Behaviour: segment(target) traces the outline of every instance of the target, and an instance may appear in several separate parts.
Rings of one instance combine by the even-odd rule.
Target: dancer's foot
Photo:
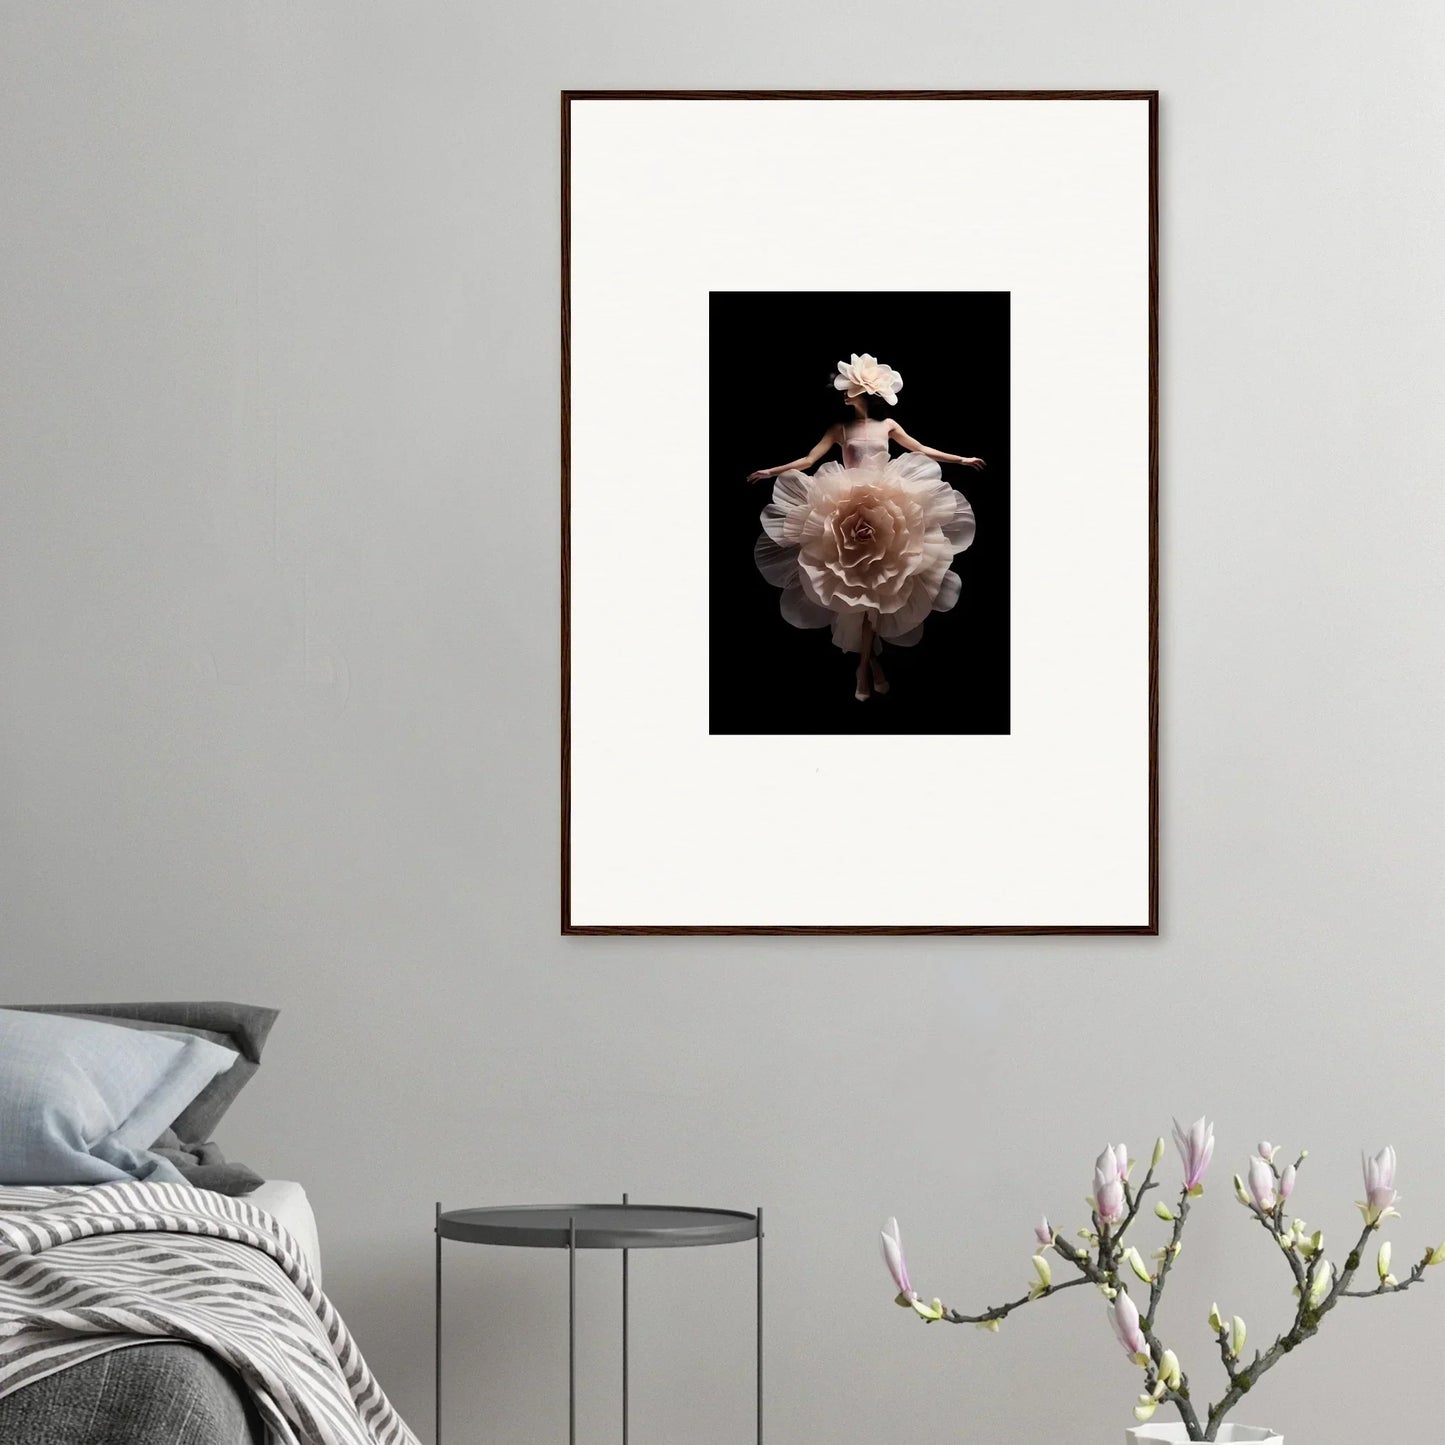
[[[855,699],[859,701],[866,701],[870,698],[869,676],[867,666],[861,661],[855,677]]]
[[[878,661],[874,658],[871,662],[872,690],[879,695],[888,694],[890,686]]]

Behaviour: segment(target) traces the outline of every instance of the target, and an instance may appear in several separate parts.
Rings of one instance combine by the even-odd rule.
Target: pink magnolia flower
[[[897,1218],[889,1217],[880,1233],[883,1257],[900,1295],[910,1300],[917,1297],[912,1289],[902,1248]]]
[[[1148,1354],[1148,1345],[1142,1331],[1138,1309],[1128,1294],[1120,1289],[1109,1309],[1109,1320],[1117,1339],[1131,1357]]]
[[[1394,1206],[1399,1196],[1394,1187],[1396,1156],[1393,1147],[1387,1146],[1373,1157],[1363,1156],[1362,1161],[1366,1199],[1358,1204],[1367,1223],[1374,1226],[1385,1218],[1398,1216]]]
[[[1053,1243],[1054,1232],[1046,1216],[1042,1216],[1040,1222],[1035,1227],[1034,1231],[1037,1241],[1042,1245],[1047,1246]]]
[[[1273,1210],[1277,1202],[1274,1173],[1268,1161],[1258,1155],[1251,1158],[1248,1173],[1248,1190],[1256,1208],[1263,1214]]]
[[[1202,1116],[1185,1132],[1175,1119],[1173,1123],[1173,1136],[1184,1167],[1186,1189],[1193,1189],[1200,1184],[1211,1162],[1214,1146],[1213,1126]]]
[[[1297,1170],[1295,1164],[1290,1164],[1284,1169],[1279,1182],[1279,1195],[1282,1200],[1288,1200],[1295,1186]]]
[[[1256,1147],[1256,1153],[1268,1163],[1272,1162],[1277,1152],[1278,1146],[1273,1145],[1267,1141],[1260,1141]]]
[[[1123,1218],[1126,1210],[1124,1183],[1128,1167],[1126,1146],[1122,1144],[1115,1146],[1111,1144],[1097,1158],[1094,1173],[1094,1192],[1095,1208],[1101,1223],[1112,1224]]]

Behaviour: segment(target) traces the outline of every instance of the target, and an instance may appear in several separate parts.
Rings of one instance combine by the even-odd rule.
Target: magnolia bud
[[[1247,1206],[1252,1203],[1251,1199],[1245,1188],[1243,1181],[1240,1175],[1236,1173],[1233,1177],[1234,1188],[1236,1196],[1240,1203]]]
[[[1231,1340],[1231,1353],[1234,1358],[1239,1358],[1247,1338],[1247,1331],[1245,1323],[1240,1316],[1235,1316],[1232,1321]]]
[[[1164,1156],[1166,1148],[1166,1141],[1161,1135],[1156,1142],[1151,1159],[1151,1169],[1157,1169]]]
[[[1223,1330],[1224,1326],[1222,1318],[1218,1309],[1217,1303],[1212,1305],[1210,1314],[1208,1320],[1210,1327],[1216,1334]]]
[[[1052,1280],[1050,1264],[1044,1256],[1037,1254],[1032,1257],[1032,1262],[1037,1278],[1037,1284],[1035,1288],[1041,1290],[1047,1289],[1051,1286]]]
[[[1156,1203],[1154,1211],[1158,1218],[1166,1222],[1172,1222],[1176,1219],[1173,1211],[1163,1201]]]
[[[1159,1378],[1160,1382],[1170,1388],[1177,1388],[1181,1380],[1181,1372],[1178,1360],[1173,1351],[1165,1349],[1159,1365]]]
[[[1426,1260],[1427,1266],[1433,1266],[1441,1263],[1445,1263],[1445,1242],[1443,1242],[1430,1252]]]
[[[1383,1282],[1389,1278],[1392,1247],[1390,1241],[1384,1241],[1379,1248],[1377,1258],[1377,1272],[1379,1279]]]
[[[1144,1394],[1139,1396],[1139,1401],[1133,1409],[1134,1418],[1141,1423],[1147,1422],[1154,1414],[1157,1408],[1157,1403],[1150,1395]]]
[[[1145,1283],[1152,1283],[1152,1277],[1135,1247],[1129,1246],[1124,1252],[1124,1260],[1139,1280]]]

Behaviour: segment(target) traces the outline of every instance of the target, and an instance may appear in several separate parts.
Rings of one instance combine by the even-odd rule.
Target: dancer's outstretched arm
[[[981,470],[986,464],[982,458],[950,454],[924,445],[906,433],[897,422],[890,420],[888,424],[890,439],[906,449],[920,453],[938,462],[957,464]]]
[[[789,470],[806,470],[820,460],[841,438],[842,429],[841,424],[834,424],[806,456],[780,466],[754,471],[747,476],[748,482],[776,477]]]

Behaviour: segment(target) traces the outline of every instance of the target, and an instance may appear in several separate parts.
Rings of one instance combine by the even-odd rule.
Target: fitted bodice
[[[888,422],[871,419],[864,419],[844,424],[842,445],[843,463],[846,468],[851,469],[872,464],[886,464],[889,458]]]

